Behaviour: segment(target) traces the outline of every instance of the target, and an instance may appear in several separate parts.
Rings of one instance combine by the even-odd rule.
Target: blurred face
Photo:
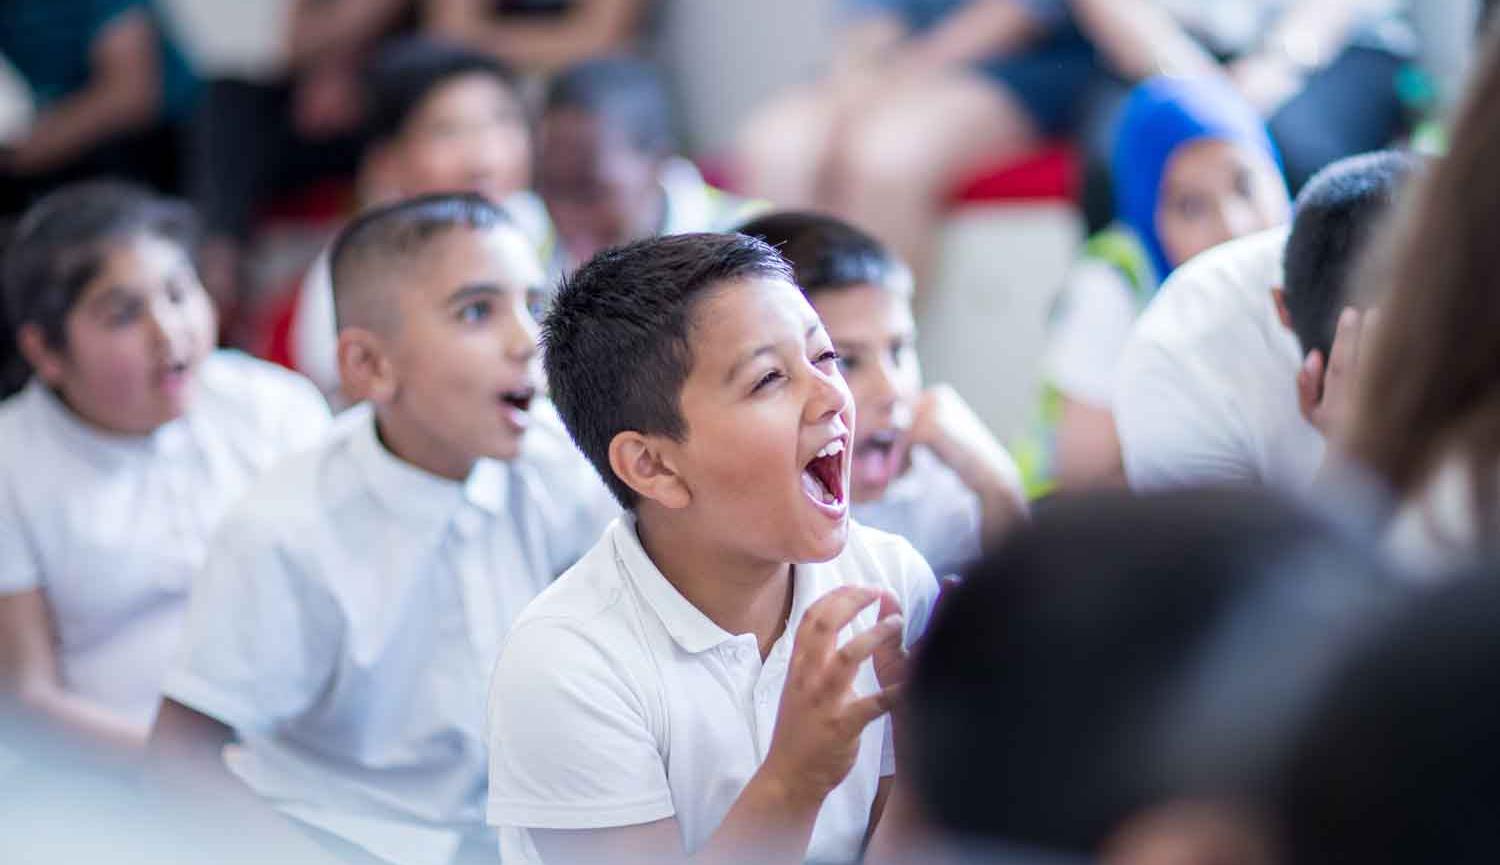
[[[144,233],[113,243],[105,252],[99,272],[88,282],[65,322],[66,347],[60,351],[48,349],[36,365],[38,373],[82,419],[108,432],[143,436],[182,415],[190,404],[200,363],[213,349],[217,326],[211,302],[185,252],[177,243]]]
[[[680,403],[688,431],[684,442],[668,442],[667,451],[692,498],[688,507],[701,532],[752,560],[770,564],[825,561],[843,550],[848,526],[848,444],[854,417],[853,401],[838,368],[833,343],[798,288],[781,280],[753,279],[726,284],[698,302],[690,339],[694,366],[683,387]]]
[[[528,186],[531,155],[530,138],[522,106],[508,87],[487,74],[477,73],[455,78],[432,90],[409,119],[387,154],[395,192],[401,197],[441,192],[475,192],[496,203]]]
[[[438,238],[415,270],[416,284],[398,289],[400,322],[395,333],[382,338],[392,381],[375,399],[387,445],[403,458],[434,473],[456,478],[464,477],[478,458],[514,459],[530,422],[529,408],[536,389],[535,359],[537,328],[526,307],[527,291],[543,281],[543,273],[519,233],[510,227],[481,231],[457,228]]]
[[[663,196],[660,186],[661,159],[635,149],[620,130],[581,110],[563,108],[546,113],[540,125],[537,167],[537,188],[571,262],[583,262],[603,249],[657,234],[662,218]]]
[[[1167,259],[1174,268],[1196,255],[1222,243],[1285,223],[1290,217],[1290,199],[1275,166],[1258,153],[1225,141],[1204,139],[1186,144],[1175,150],[1164,172],[1156,217],[1157,232]]]
[[[907,297],[874,284],[820,291],[812,297],[813,305],[827,330],[840,357],[840,366],[854,399],[858,421],[851,451],[851,496],[855,503],[878,500],[906,465],[914,406],[921,391],[921,375],[915,349],[915,327]]]

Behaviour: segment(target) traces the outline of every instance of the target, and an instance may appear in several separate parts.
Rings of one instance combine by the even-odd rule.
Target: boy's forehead
[[[456,279],[464,283],[477,282],[492,283],[506,288],[527,289],[541,284],[545,278],[535,250],[517,228],[507,223],[481,228],[457,227],[447,230],[427,244],[416,262],[417,270],[443,274],[446,278],[440,282],[451,282]]]
[[[750,277],[722,282],[705,292],[694,308],[690,340],[694,356],[705,359],[716,358],[731,364],[741,353],[766,345],[802,339],[809,328],[819,324],[818,317],[799,289],[786,280],[772,277]]]

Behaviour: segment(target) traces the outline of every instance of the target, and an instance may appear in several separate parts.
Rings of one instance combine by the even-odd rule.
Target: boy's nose
[[[810,422],[819,422],[852,410],[853,400],[847,385],[841,376],[836,374],[829,375],[815,369],[813,376],[813,391],[807,406]]]

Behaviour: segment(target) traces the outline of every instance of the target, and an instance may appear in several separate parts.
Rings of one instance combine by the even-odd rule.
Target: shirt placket
[[[450,552],[470,648],[479,676],[487,678],[499,644],[499,624],[493,574],[489,573],[493,558],[490,554],[490,545],[496,541],[493,521],[477,507],[466,503],[455,516],[450,534]]]

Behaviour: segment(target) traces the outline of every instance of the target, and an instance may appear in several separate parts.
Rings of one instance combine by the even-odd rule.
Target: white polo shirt
[[[1230,242],[1201,254],[1178,268],[1143,314],[1121,359],[1113,408],[1127,476],[1132,489],[1147,490],[1203,484],[1254,483],[1295,491],[1310,484],[1323,461],[1324,443],[1321,434],[1304,419],[1299,411],[1296,380],[1303,358],[1296,336],[1280,322],[1270,290],[1282,282],[1282,256],[1288,230],[1280,228]]]
[[[592,829],[642,824],[676,816],[685,852],[694,853],[709,839],[767,755],[797,627],[809,605],[838,586],[863,585],[893,589],[907,614],[906,640],[909,645],[924,629],[939,588],[925,562],[904,539],[852,523],[847,548],[831,562],[795,566],[792,610],[785,631],[763,663],[754,634],[729,635],[681,595],[648,558],[629,514],[616,521],[597,547],[535,601],[511,629],[491,683],[489,823],[500,828],[501,858],[508,865],[538,861],[526,829]],[[858,857],[880,778],[895,771],[884,717],[864,730],[857,762],[845,781],[827,797],[816,823],[806,858],[817,861],[854,861]],[[872,664],[864,663],[854,686],[863,695],[878,689]],[[863,611],[842,638],[875,625],[875,606]]]
[[[183,655],[167,678],[166,696],[232,726],[242,742],[229,765],[251,787],[286,813],[395,862],[432,865],[449,861],[467,831],[484,833],[482,807],[486,781],[483,701],[501,636],[523,607],[595,542],[617,509],[590,466],[572,446],[547,403],[539,403],[516,461],[481,461],[463,483],[428,474],[391,455],[379,441],[368,405],[345,412],[321,447],[284,463],[253,489],[217,535],[202,577],[194,587]]]
[[[145,727],[151,723],[158,705],[161,681],[177,645],[191,577],[201,565],[210,536],[225,512],[256,476],[285,453],[313,443],[328,427],[327,406],[311,383],[283,369],[234,352],[211,354],[198,369],[194,396],[184,416],[143,437],[108,434],[81,420],[38,379],[0,405],[0,596],[42,589],[51,615],[62,680],[68,690],[96,702]]]
[[[911,464],[907,472],[894,480],[879,500],[851,505],[851,515],[862,524],[904,537],[922,554],[937,576],[954,575],[981,554],[982,507],[978,496],[964,484],[954,472],[926,447],[916,447],[911,450]]]

